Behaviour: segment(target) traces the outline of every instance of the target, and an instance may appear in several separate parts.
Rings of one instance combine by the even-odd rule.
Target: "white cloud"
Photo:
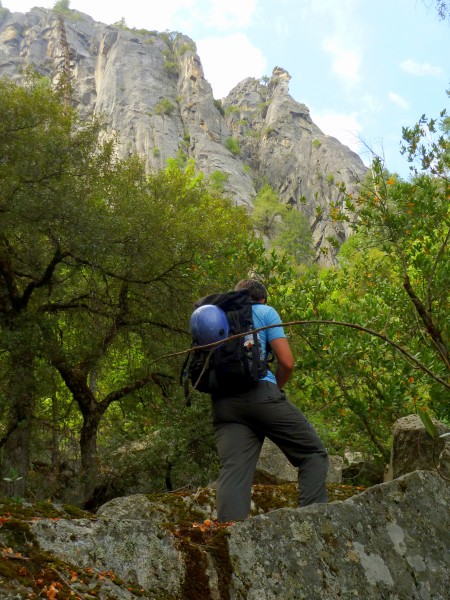
[[[235,85],[247,77],[259,78],[266,74],[267,61],[260,49],[252,45],[248,38],[242,32],[221,37],[212,37],[197,41],[197,51],[201,58],[205,76],[212,86],[215,98],[225,97]]]
[[[349,114],[337,113],[323,113],[325,114],[313,115],[313,120],[325,134],[336,138],[355,152],[359,152],[361,148],[360,134],[362,127],[358,119],[357,114],[353,113]]]
[[[410,107],[409,103],[401,96],[398,94],[394,92],[389,92],[388,95],[389,99],[395,104],[399,107],[407,111]]]
[[[407,59],[400,64],[401,69],[406,72],[413,75],[418,76],[430,76],[437,77],[441,75],[443,71],[440,67],[434,66],[428,63],[419,63],[411,59]]]
[[[347,83],[352,85],[357,83],[360,79],[360,70],[361,60],[359,52],[346,48],[342,39],[335,37],[325,39],[323,43],[324,50],[330,54],[332,58],[332,68],[338,77]]]
[[[257,5],[257,0],[225,0],[211,0],[207,3],[209,10],[205,15],[205,24],[218,29],[223,30],[246,27],[250,24]]]

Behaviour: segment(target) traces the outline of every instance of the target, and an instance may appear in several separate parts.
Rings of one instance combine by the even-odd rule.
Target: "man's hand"
[[[288,342],[286,338],[278,338],[271,341],[270,345],[277,362],[277,367],[275,375],[278,387],[282,389],[289,379],[293,371],[294,365],[294,358]]]

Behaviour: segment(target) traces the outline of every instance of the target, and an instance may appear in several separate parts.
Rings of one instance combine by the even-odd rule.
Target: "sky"
[[[195,40],[206,78],[212,86],[214,98],[224,98],[232,88],[245,78],[270,76],[274,67],[280,66],[291,74],[289,93],[294,99],[307,105],[313,120],[325,134],[332,135],[351,148],[368,164],[372,153],[382,156],[389,171],[408,177],[408,164],[400,153],[402,127],[414,125],[423,114],[434,118],[450,104],[446,92],[450,87],[450,21],[439,21],[434,0],[125,0],[70,0],[70,8],[78,10],[103,23],[112,24],[125,18],[126,26],[161,31],[178,31]],[[32,6],[53,7],[56,0],[2,0],[0,4],[14,12],[27,12]]]

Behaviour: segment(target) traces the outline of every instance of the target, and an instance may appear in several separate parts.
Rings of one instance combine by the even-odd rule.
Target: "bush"
[[[241,154],[241,150],[239,145],[239,141],[236,138],[232,137],[228,137],[225,141],[225,146],[234,156],[238,156]]]
[[[155,114],[160,115],[168,115],[172,114],[176,107],[168,98],[165,98],[155,106]]]

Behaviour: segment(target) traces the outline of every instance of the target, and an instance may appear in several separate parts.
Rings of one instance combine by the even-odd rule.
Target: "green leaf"
[[[438,434],[437,430],[430,417],[426,411],[420,408],[418,410],[418,415],[422,422],[428,434],[433,438],[437,438]]]

